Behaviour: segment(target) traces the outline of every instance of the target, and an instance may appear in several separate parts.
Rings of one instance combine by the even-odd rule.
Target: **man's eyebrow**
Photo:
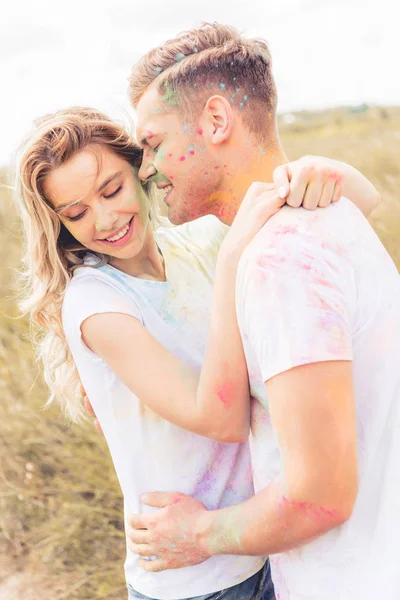
[[[122,171],[119,171],[109,176],[101,185],[96,192],[100,192],[106,188],[108,184],[116,178],[122,175]],[[54,209],[56,213],[58,213],[63,210],[71,206],[78,204],[81,200],[82,199],[80,199],[61,205]]]

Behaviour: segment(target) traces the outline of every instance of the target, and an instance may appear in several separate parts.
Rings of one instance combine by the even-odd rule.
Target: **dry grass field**
[[[0,600],[75,600],[80,599],[103,600],[126,599],[122,568],[125,548],[123,528],[121,494],[104,441],[91,425],[81,427],[68,425],[56,409],[41,411],[47,393],[38,368],[33,362],[27,320],[17,319],[15,269],[19,267],[20,251],[19,223],[11,202],[11,193],[4,185],[0,190],[0,527]],[[371,218],[371,222],[396,263],[400,268],[400,201],[400,109],[393,108],[371,109],[361,113],[340,109],[318,113],[299,113],[293,122],[282,125],[282,140],[291,159],[307,154],[320,154],[346,161],[357,167],[373,181],[382,194],[382,202]],[[5,168],[0,175],[2,184],[11,185],[8,172]]]

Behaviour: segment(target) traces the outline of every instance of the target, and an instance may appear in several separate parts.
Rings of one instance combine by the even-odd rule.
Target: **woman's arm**
[[[160,416],[187,430],[224,442],[237,442],[247,440],[249,425],[249,390],[246,363],[236,318],[235,299],[235,285],[237,264],[244,247],[268,218],[277,212],[284,201],[279,199],[273,184],[252,184],[238,212],[238,219],[223,242],[218,260],[209,336],[203,367],[200,375],[170,352],[151,335],[138,320],[129,315],[120,313],[104,313],[91,315],[81,325],[82,337],[88,347],[105,361],[130,390],[145,404]]]
[[[265,222],[282,204],[275,191],[279,187],[281,194],[291,206],[303,206],[310,209],[327,205],[342,194],[342,184],[345,192],[354,201],[356,197],[369,198],[370,208],[376,190],[359,172],[345,164],[316,157],[306,157],[278,168],[274,174],[275,187],[270,184],[253,184],[247,193],[229,233],[222,246],[217,263],[209,337],[202,371],[200,375],[165,349],[138,321],[126,315],[110,314],[93,315],[82,324],[82,334],[88,346],[105,361],[134,393],[157,414],[181,427],[202,435],[225,442],[237,442],[247,438],[249,425],[249,393],[247,369],[235,310],[235,284],[237,264],[243,249]],[[335,165],[347,168],[345,176]],[[370,190],[368,195],[363,192],[366,187]],[[104,332],[113,332],[109,337]]]

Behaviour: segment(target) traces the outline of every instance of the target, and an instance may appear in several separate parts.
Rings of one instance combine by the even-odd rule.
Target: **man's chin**
[[[210,207],[204,201],[198,204],[194,202],[189,206],[185,202],[183,206],[176,201],[177,200],[175,197],[173,204],[168,206],[168,217],[171,223],[175,225],[179,225],[193,221],[206,215],[210,214],[210,210],[205,210]]]

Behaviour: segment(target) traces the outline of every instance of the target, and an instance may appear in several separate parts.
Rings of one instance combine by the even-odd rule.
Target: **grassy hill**
[[[41,408],[46,398],[46,390],[38,371],[32,360],[28,322],[17,318],[15,302],[15,269],[19,266],[20,242],[18,223],[11,201],[11,192],[3,185],[10,185],[8,172],[5,168],[0,174],[0,262],[0,424],[0,600],[11,600],[51,600],[99,599],[114,600],[126,597],[122,570],[125,548],[123,528],[121,495],[104,440],[91,426],[81,427],[67,425],[56,409],[43,412]],[[345,108],[315,113],[304,112],[282,117],[282,140],[291,160],[306,154],[319,154],[346,161],[357,167],[373,181],[382,194],[382,202],[371,218],[371,222],[396,263],[400,268],[400,206],[398,190],[400,186],[400,108],[361,108],[354,111]]]

